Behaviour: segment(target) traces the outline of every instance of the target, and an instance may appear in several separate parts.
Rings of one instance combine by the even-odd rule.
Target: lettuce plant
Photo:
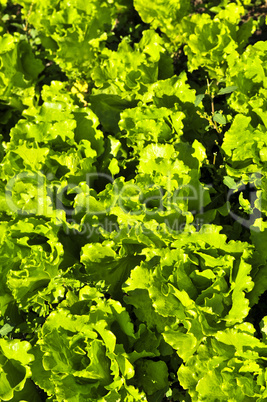
[[[266,267],[267,215],[266,66],[267,48],[264,39],[265,20],[260,1],[239,0],[195,1],[92,0],[82,1],[22,0],[18,3],[0,0],[0,109],[1,113],[0,182],[0,401],[135,402],[264,401],[266,397],[267,320],[266,309],[267,280]]]

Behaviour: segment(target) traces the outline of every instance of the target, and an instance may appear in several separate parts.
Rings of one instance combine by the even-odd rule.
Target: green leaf
[[[260,158],[262,162],[267,162],[267,147],[265,147],[261,149],[260,152]]]
[[[241,260],[238,269],[237,275],[233,282],[232,289],[233,289],[232,294],[232,307],[225,319],[230,322],[233,320],[233,322],[241,322],[247,315],[249,311],[249,301],[246,297],[245,292],[250,292],[253,288],[254,284],[250,275],[249,274],[251,270],[251,265],[246,263],[242,258]]]
[[[165,340],[165,341],[175,349],[180,357],[185,361],[196,351],[198,344],[197,340],[193,334],[191,333],[188,334],[180,333],[176,330],[177,331],[171,330],[166,330],[163,335]]]
[[[120,98],[119,96],[111,94],[96,94],[90,96],[90,104],[93,111],[98,117],[107,131],[114,132],[116,133],[118,130],[118,123],[120,119],[120,113],[124,110],[136,106],[136,102],[130,102],[126,100]]]
[[[233,178],[229,176],[225,176],[223,180],[223,183],[230,189],[236,189],[238,188],[238,184],[235,182],[234,178]]]
[[[151,395],[160,390],[165,388],[168,384],[168,370],[167,366],[165,362],[161,361],[156,362],[147,360],[142,360],[137,366],[137,371],[136,380],[139,385],[144,389],[147,395]]]
[[[131,271],[141,260],[140,256],[126,255],[121,257],[112,249],[111,245],[107,245],[95,243],[96,244],[87,244],[82,251],[81,260],[85,266],[88,276],[93,281],[99,281],[103,280],[108,287],[111,295],[120,294],[122,285],[127,279]]]
[[[5,336],[11,332],[12,332],[12,331],[14,328],[14,326],[12,326],[9,324],[5,324],[0,330],[0,336],[4,337]]]
[[[213,120],[214,121],[220,124],[225,125],[226,123],[226,118],[220,113],[216,113],[212,116]]]
[[[191,7],[190,1],[186,0],[185,1],[179,0],[174,3],[167,4],[160,0],[153,1],[151,0],[146,1],[142,0],[134,0],[134,6],[137,11],[144,22],[149,24],[154,29],[160,28],[168,37],[174,41],[178,39],[175,33],[175,29],[180,21],[189,11]]]
[[[220,89],[220,91],[215,95],[223,95],[228,94],[233,92],[237,89],[239,88],[236,86],[231,86],[224,88]]]
[[[31,344],[25,341],[13,340],[7,340],[2,338],[0,342],[0,395],[1,399],[7,401],[11,400],[15,400],[15,391],[22,391],[26,384],[27,380],[31,375],[31,371],[29,366],[30,362],[32,362],[34,358],[32,354],[28,353],[31,348]]]
[[[205,94],[200,94],[196,96],[195,101],[195,107],[196,107],[201,103],[205,96]]]

